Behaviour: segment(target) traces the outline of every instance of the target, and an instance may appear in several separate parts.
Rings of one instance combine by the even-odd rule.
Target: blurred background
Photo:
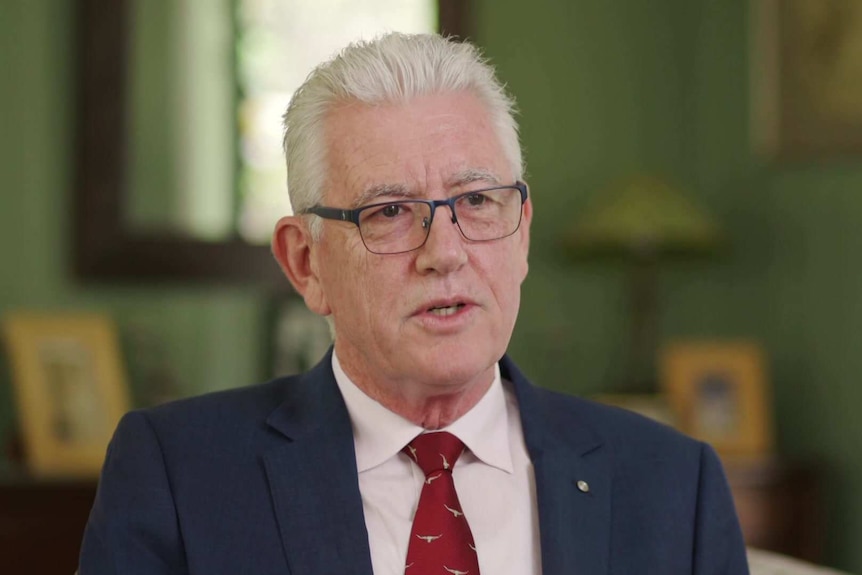
[[[862,573],[862,384],[862,232],[862,90],[862,9],[856,1],[674,0],[596,2],[580,0],[470,0],[453,7],[460,30],[482,47],[516,98],[534,208],[530,269],[510,353],[536,384],[580,395],[654,391],[658,385],[651,359],[639,368],[651,384],[631,386],[632,321],[647,322],[649,351],[669,341],[755,340],[766,357],[769,419],[773,422],[770,461],[780,469],[806,468],[802,476],[770,471],[744,482],[801,493],[817,483],[816,510],[792,520],[813,525],[814,551],[799,554],[834,567]],[[272,214],[283,213],[283,197],[255,195],[284,181],[269,165],[280,162],[278,113],[290,88],[258,77],[258,68],[275,55],[303,51],[280,42],[278,29],[321,33],[331,19],[270,18],[266,2],[250,2],[244,13],[231,2],[175,2],[160,11],[144,0],[117,2],[135,13],[133,22],[157,22],[154,33],[135,28],[126,73],[134,80],[124,93],[108,80],[97,105],[82,122],[81,29],[111,34],[110,16],[93,15],[89,26],[78,26],[82,0],[0,0],[0,262],[0,316],[28,310],[52,313],[95,312],[111,319],[116,327],[132,407],[261,381],[284,369],[302,369],[320,348],[320,330],[309,322],[301,354],[278,338],[307,322],[263,246],[247,253],[241,244],[265,241]],[[662,179],[721,230],[707,257],[665,258],[661,249],[651,254],[649,287],[632,290],[628,254],[583,258],[571,239],[606,192],[642,174]],[[9,353],[0,362],[0,442],[3,446],[0,490],[29,489],[38,481],[18,476],[19,413]],[[107,211],[78,209],[84,184],[98,200],[124,190],[123,232],[99,236]],[[174,37],[192,42],[181,54],[200,52],[211,63],[198,66],[164,54]],[[795,74],[776,63],[776,53],[809,66],[808,53],[828,71]],[[80,245],[105,240],[130,250],[83,258]],[[124,132],[101,132],[100,113],[123,119]],[[644,292],[652,303],[646,320],[633,320],[633,311]],[[226,245],[225,251],[184,251],[192,243]],[[176,117],[146,98],[175,100]],[[140,88],[149,76],[178,89]],[[775,84],[809,95],[773,97]],[[222,262],[233,271],[205,272],[207,260]],[[239,33],[225,53],[207,47]],[[301,64],[275,61],[302,80]],[[210,19],[202,14],[217,3],[229,7]],[[117,112],[109,102],[119,94],[129,106]],[[210,93],[205,105],[192,103],[190,93]],[[157,23],[169,13],[185,19],[171,25]],[[0,526],[22,521],[6,517],[0,503]],[[125,167],[120,176],[108,167],[119,159]],[[176,201],[164,193],[175,187],[184,196]],[[206,148],[222,160],[199,159]],[[835,99],[811,88],[828,85]],[[226,81],[227,91],[209,89],[217,81]],[[810,53],[786,48],[810,43]],[[797,6],[790,17],[776,7]],[[121,145],[118,134],[139,138]],[[173,265],[171,253],[190,260]]]

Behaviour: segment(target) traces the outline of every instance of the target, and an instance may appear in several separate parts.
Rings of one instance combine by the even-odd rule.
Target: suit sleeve
[[[708,445],[702,443],[697,508],[693,574],[698,575],[745,575],[749,573],[744,542],[731,493],[720,461],[713,449]]]
[[[171,487],[161,446],[155,431],[145,413],[131,412],[121,420],[109,446],[96,497],[85,531],[80,556],[79,575],[184,575],[188,573]]]

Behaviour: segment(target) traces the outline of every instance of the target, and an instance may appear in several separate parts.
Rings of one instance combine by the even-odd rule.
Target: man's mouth
[[[446,306],[431,307],[427,310],[434,315],[442,317],[448,316],[452,315],[456,313],[466,305],[462,303]]]

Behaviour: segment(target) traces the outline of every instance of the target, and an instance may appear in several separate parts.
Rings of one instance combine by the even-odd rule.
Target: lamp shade
[[[640,176],[619,183],[597,195],[593,202],[576,220],[563,239],[563,247],[571,257],[618,256],[649,257],[705,254],[716,250],[723,242],[721,229],[713,219],[697,207],[682,193],[661,180],[650,176]]]

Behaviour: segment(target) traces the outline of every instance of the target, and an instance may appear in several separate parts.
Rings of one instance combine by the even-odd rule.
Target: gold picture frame
[[[664,394],[624,393],[601,393],[590,397],[595,401],[634,412],[670,427],[677,427],[676,418]]]
[[[856,0],[754,0],[751,4],[751,48],[750,81],[752,93],[751,124],[753,148],[758,155],[777,160],[803,160],[852,157],[862,155],[862,60],[858,56],[862,43],[862,4]]]
[[[46,314],[16,313],[7,317],[2,325],[10,358],[24,460],[29,472],[36,476],[97,476],[104,460],[106,449],[118,421],[129,408],[130,403],[114,326],[106,316],[95,314]]]
[[[774,446],[772,416],[765,355],[759,344],[747,341],[693,341],[672,343],[662,350],[660,361],[661,382],[680,429],[685,433],[711,444],[720,455],[731,457],[757,457],[770,455]]]

